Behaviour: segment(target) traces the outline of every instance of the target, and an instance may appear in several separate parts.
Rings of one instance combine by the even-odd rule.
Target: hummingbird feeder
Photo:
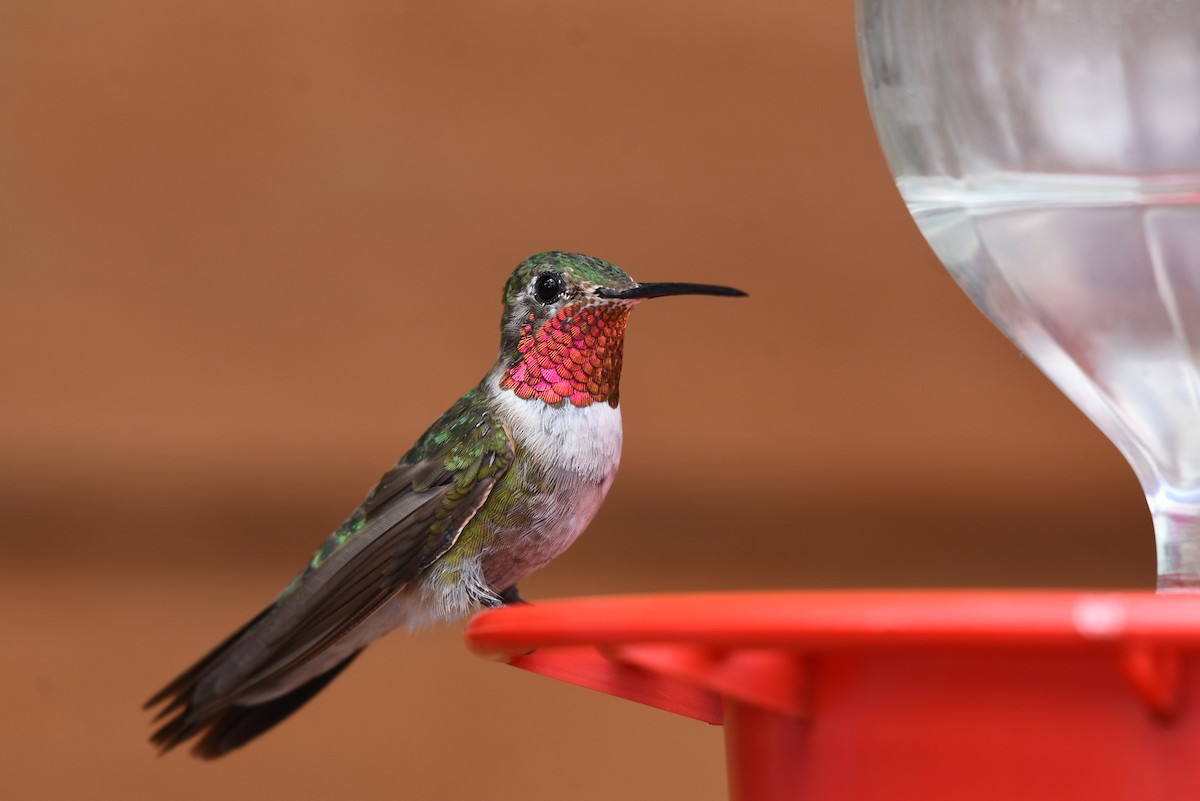
[[[724,727],[731,801],[933,801],[957,799],[976,801],[1163,801],[1193,796],[1200,785],[1200,597],[1184,594],[948,591],[944,592],[816,592],[661,596],[578,599],[489,610],[475,617],[465,632],[471,649],[528,670]]]

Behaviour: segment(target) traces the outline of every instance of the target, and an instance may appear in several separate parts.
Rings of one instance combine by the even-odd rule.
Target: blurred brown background
[[[390,464],[495,358],[500,289],[510,269],[532,251],[575,249],[617,262],[640,279],[727,282],[749,290],[750,300],[677,299],[639,308],[626,346],[624,466],[604,511],[572,552],[522,586],[527,598],[638,591],[885,586],[1152,586],[1152,532],[1136,482],[1114,449],[971,307],[923,244],[893,188],[871,130],[857,72],[851,3],[746,2],[202,2],[8,0],[0,6],[0,545],[0,688],[0,797],[7,799],[198,799],[723,798],[721,731],[488,663],[467,654],[456,629],[390,637],[283,728],[218,764],[154,755],[139,702],[269,600]]]

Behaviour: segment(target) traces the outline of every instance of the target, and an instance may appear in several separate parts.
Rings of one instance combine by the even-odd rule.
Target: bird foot
[[[520,596],[517,585],[514,584],[502,591],[499,596],[505,605],[518,605],[529,603]]]

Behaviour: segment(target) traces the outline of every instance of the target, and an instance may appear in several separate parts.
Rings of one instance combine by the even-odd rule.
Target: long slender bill
[[[722,286],[686,283],[642,283],[630,289],[618,291],[602,288],[597,289],[595,295],[607,299],[638,300],[675,295],[708,295],[738,297],[747,295],[744,291],[734,288]]]

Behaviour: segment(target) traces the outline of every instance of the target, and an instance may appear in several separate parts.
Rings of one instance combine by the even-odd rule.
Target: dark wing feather
[[[197,743],[194,750],[197,755],[207,759],[214,759],[250,741],[286,718],[318,693],[338,675],[362,652],[360,648],[331,669],[311,679],[299,687],[282,696],[254,706],[232,706],[223,711],[218,719],[206,729],[204,736]]]
[[[305,665],[378,610],[383,604],[449,549],[512,462],[514,449],[504,428],[473,391],[458,401],[381,480],[362,505],[319,549],[304,572],[288,587],[275,603],[148,701],[147,706],[168,702],[158,717],[177,712],[151,739],[166,750],[209,727],[214,727],[197,748],[198,754],[216,755],[205,743],[246,741],[240,734],[217,734],[222,721],[259,733],[283,718],[322,688],[349,660],[274,699],[254,704],[254,696],[298,680]],[[244,711],[276,702],[280,704],[252,718]]]
[[[195,755],[208,759],[217,758],[240,746],[279,723],[313,697],[339,674],[362,652],[360,648],[329,670],[280,696],[255,705],[231,705],[209,718],[198,718],[181,715],[176,716],[155,732],[151,741],[165,751],[204,731],[194,750]]]

